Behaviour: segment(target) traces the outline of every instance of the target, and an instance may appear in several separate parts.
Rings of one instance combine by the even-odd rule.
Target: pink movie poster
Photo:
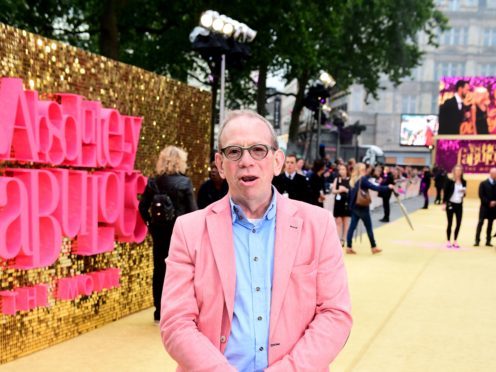
[[[440,82],[439,97],[439,135],[492,135],[496,134],[496,77],[443,77]],[[457,92],[457,87],[462,81],[467,83]]]

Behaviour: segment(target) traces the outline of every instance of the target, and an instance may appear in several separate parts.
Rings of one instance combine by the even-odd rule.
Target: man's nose
[[[248,150],[244,150],[240,159],[238,163],[240,167],[245,167],[249,165],[253,164],[254,160]]]

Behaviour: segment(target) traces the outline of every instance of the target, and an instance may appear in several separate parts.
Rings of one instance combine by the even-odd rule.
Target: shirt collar
[[[292,173],[285,172],[286,177],[291,178],[289,179],[293,179],[295,177],[296,173],[296,171]]]
[[[454,95],[458,104],[462,103],[463,102],[462,98],[457,94],[459,93],[455,93],[455,95]]]
[[[243,211],[241,207],[235,203],[229,195],[229,200],[231,209],[232,217],[233,224],[239,221],[244,221],[249,222]],[[276,214],[276,199],[277,201],[276,194],[277,194],[274,186],[272,186],[272,198],[270,203],[261,220],[271,220],[275,218]]]

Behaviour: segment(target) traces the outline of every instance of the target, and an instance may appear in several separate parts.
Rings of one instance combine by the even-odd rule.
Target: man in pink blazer
[[[267,120],[252,111],[233,111],[226,119],[219,133],[219,150],[215,160],[220,174],[229,183],[229,195],[204,209],[179,217],[175,225],[167,260],[167,268],[163,291],[160,328],[166,351],[179,363],[178,371],[264,371],[276,372],[299,371],[328,371],[328,367],[343,347],[349,335],[352,323],[347,278],[342,258],[342,252],[333,218],[327,210],[283,197],[271,186],[272,177],[280,173],[284,160],[284,153],[278,149],[275,132]]]

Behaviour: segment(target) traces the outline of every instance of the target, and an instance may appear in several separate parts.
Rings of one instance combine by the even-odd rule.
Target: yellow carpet
[[[381,255],[371,256],[367,238],[355,244],[358,256],[346,256],[353,303],[354,327],[347,345],[332,366],[331,371],[437,371],[496,371],[496,252],[493,247],[472,248],[478,210],[478,200],[466,200],[460,240],[463,249],[457,250],[444,248],[446,216],[437,205],[410,215],[416,230],[411,231],[404,220],[395,221],[375,230],[377,243],[385,250]],[[0,371],[173,371],[175,364],[166,354],[162,347],[157,326],[152,323],[152,310],[146,310],[45,350],[0,366]]]

